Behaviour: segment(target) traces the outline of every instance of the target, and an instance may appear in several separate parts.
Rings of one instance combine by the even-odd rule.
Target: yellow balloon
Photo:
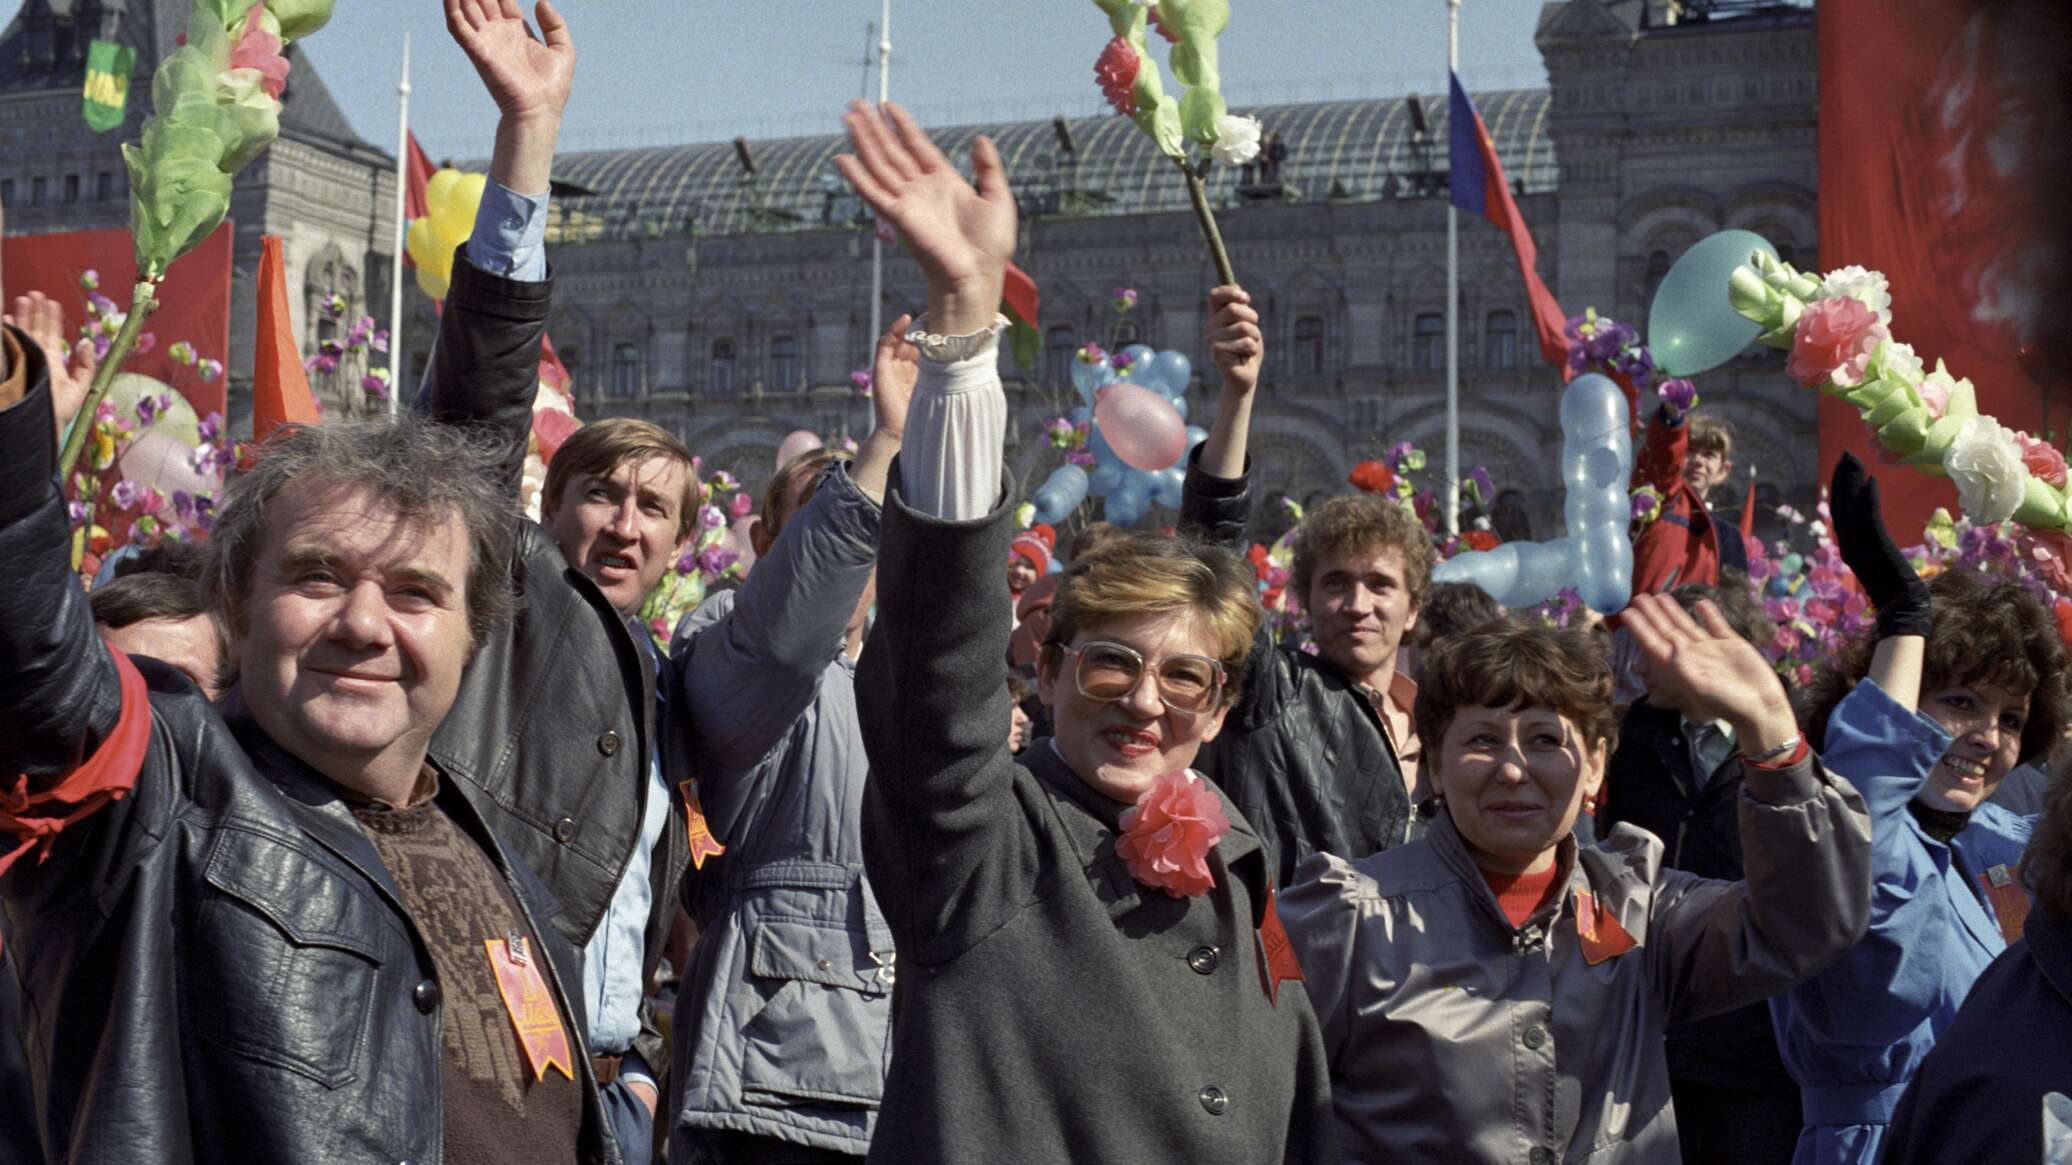
[[[443,197],[435,197],[428,186],[427,204],[434,227],[447,242],[449,248],[457,246],[469,236],[486,186],[486,175],[475,173],[462,173],[440,190]]]
[[[406,251],[416,267],[418,285],[427,295],[436,300],[443,300],[450,277],[455,244],[441,240],[429,217],[412,221],[406,237]]]
[[[451,196],[454,185],[464,177],[463,173],[455,169],[446,168],[435,171],[428,180],[426,188],[426,205],[431,216],[436,217],[439,209]]]

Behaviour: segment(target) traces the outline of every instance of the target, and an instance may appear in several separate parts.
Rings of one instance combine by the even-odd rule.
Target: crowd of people
[[[1641,539],[1634,599],[1608,624],[1553,630],[1433,575],[1433,536],[1397,498],[1353,493],[1312,508],[1295,531],[1289,586],[1307,617],[1305,644],[1276,637],[1243,552],[1255,498],[1247,447],[1268,322],[1241,286],[1207,290],[1215,423],[1189,458],[1176,531],[1022,529],[1006,469],[998,303],[1019,228],[1001,156],[979,137],[970,182],[901,108],[852,106],[840,171],[920,265],[927,301],[877,340],[871,433],[852,457],[816,449],[778,468],[763,493],[747,578],[701,603],[660,646],[635,615],[691,535],[699,501],[692,450],[639,419],[586,424],[552,455],[535,524],[516,505],[553,282],[544,246],[549,171],[576,57],[569,26],[543,1],[535,35],[510,0],[446,0],[449,26],[500,112],[478,225],[456,256],[434,355],[408,416],[285,430],[232,479],[210,539],[131,557],[88,590],[74,572],[54,446],[85,395],[64,356],[10,325],[0,379],[0,1153],[15,1161],[777,1163],[876,1161],[2002,1162],[2063,1160],[2072,1132],[2072,675],[2055,620],[2026,588],[1953,571],[1925,581],[1886,531],[1875,481],[1850,457],[1832,471],[1834,536],[1877,626],[1794,693],[1758,649],[1772,633],[1705,498],[1731,469],[1731,436],[1668,402],[1649,418],[1640,474],[1673,514]],[[2025,813],[1995,801],[2011,770],[2059,765]]]

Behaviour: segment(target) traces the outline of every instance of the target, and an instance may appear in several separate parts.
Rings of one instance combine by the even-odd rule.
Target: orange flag
[[[258,317],[253,376],[253,429],[255,442],[263,441],[273,430],[284,424],[315,424],[320,418],[295,338],[289,306],[280,237],[263,236],[257,288]]]

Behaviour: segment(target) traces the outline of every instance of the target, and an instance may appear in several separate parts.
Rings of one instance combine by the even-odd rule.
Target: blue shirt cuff
[[[546,278],[547,265],[543,250],[550,193],[526,196],[513,192],[492,178],[486,182],[471,236],[466,244],[468,261],[486,272],[515,280],[537,282]]]
[[[660,1090],[648,1064],[638,1051],[629,1049],[622,1058],[617,1079],[626,1083],[638,1082]]]

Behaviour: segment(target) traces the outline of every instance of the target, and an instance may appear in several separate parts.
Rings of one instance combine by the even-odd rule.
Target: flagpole
[[[870,331],[865,347],[866,353],[875,353],[878,338],[882,330],[883,238],[873,222],[873,255],[870,309]],[[879,24],[878,57],[878,102],[881,107],[889,100],[889,59],[892,49],[889,31],[891,0],[881,0],[881,19]],[[875,410],[868,413],[870,428],[875,429]]]
[[[1449,535],[1458,535],[1460,530],[1460,486],[1458,360],[1459,323],[1458,212],[1449,199],[1447,214],[1446,410],[1445,459],[1447,482],[1445,497],[1446,530]],[[1458,35],[1460,0],[1447,0],[1448,17],[1449,83],[1458,70]]]
[[[387,415],[392,421],[398,414],[398,402],[402,389],[400,375],[404,332],[402,310],[409,153],[408,105],[410,92],[410,36],[406,30],[403,40],[401,72],[397,91],[399,99],[399,126],[397,142],[393,222],[393,248],[391,291],[389,309],[389,391],[387,401]]]

